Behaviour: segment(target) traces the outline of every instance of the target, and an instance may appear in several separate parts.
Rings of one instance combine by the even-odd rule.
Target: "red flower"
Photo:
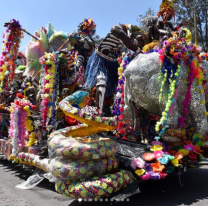
[[[118,119],[121,120],[123,119],[123,115],[119,115]]]
[[[34,111],[37,107],[35,105],[32,105],[31,107]]]
[[[124,104],[124,101],[122,100],[121,99],[120,104]]]
[[[161,172],[159,173],[161,178],[164,179],[167,175],[167,173],[163,172]]]
[[[17,93],[17,97],[21,98],[20,99],[24,98],[24,97],[21,93]]]
[[[193,160],[191,161],[196,161],[197,157],[197,154],[192,153],[194,152],[189,152],[189,156],[188,154],[189,159]]]
[[[124,98],[124,93],[122,93],[121,96],[121,98]]]
[[[122,107],[120,107],[120,112],[123,112],[124,110],[124,108]]]
[[[123,128],[124,124],[122,122],[118,122],[118,129]]]

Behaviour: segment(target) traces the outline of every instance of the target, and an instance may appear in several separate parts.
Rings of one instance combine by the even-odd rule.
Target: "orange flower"
[[[202,155],[203,157],[203,155],[200,153],[204,151],[202,150],[201,150],[200,146],[196,145],[195,146],[196,149],[195,153],[198,154]]]
[[[146,161],[152,161],[155,157],[153,153],[146,153],[143,155],[143,159]]]
[[[156,163],[152,163],[151,166],[153,168],[153,172],[162,172],[165,168],[165,166],[159,163],[161,162],[157,161]]]
[[[179,160],[181,162],[182,162],[181,159],[183,158],[183,154],[181,152],[177,152],[179,153],[176,153],[175,158]]]

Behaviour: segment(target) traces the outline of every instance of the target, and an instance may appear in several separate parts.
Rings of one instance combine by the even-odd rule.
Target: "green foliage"
[[[201,46],[203,51],[206,52],[208,52],[208,0],[178,0],[178,1],[175,6],[176,15],[176,19],[177,23],[180,23],[183,19],[187,19],[189,22],[189,26],[187,27],[191,30],[193,38],[192,38],[194,42],[194,13],[191,9],[190,6],[192,7],[196,14],[196,21],[197,33],[197,37],[198,45],[200,45]],[[188,4],[189,2],[189,6]]]

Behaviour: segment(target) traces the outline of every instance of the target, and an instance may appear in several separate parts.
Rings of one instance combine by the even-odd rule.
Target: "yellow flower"
[[[112,193],[113,192],[113,188],[111,187],[110,187],[107,189],[109,193]]]
[[[164,148],[160,145],[155,145],[149,149],[152,151],[159,151],[163,149]]]
[[[114,187],[117,187],[118,183],[115,181],[113,181]]]
[[[108,185],[105,183],[104,182],[101,186],[105,189],[106,189]]]
[[[86,151],[82,154],[86,157],[89,156],[89,152]]]
[[[89,166],[93,166],[94,164],[94,162],[93,161],[89,161],[88,164]]]
[[[187,156],[189,153],[189,151],[185,149],[180,149],[179,152],[182,153],[183,156]]]
[[[86,171],[87,170],[83,167],[82,167],[79,169],[80,173],[84,174]]]
[[[103,155],[107,154],[106,153],[106,150],[103,146],[100,150],[100,154]]]
[[[112,174],[111,173],[110,177],[115,179],[116,177],[116,175]]]
[[[171,161],[174,167],[179,167],[180,166],[179,161],[178,159],[174,159]]]
[[[129,176],[126,174],[125,173],[124,178],[128,181],[129,180]]]
[[[118,180],[120,184],[123,184],[123,180],[124,179],[120,178]]]
[[[142,176],[145,172],[145,170],[143,169],[139,169],[134,172],[139,176]]]
[[[99,159],[99,155],[95,154],[93,155],[93,159]]]
[[[100,145],[104,146],[104,143],[103,142],[99,142],[99,146]]]
[[[98,194],[101,196],[106,193],[104,191],[99,189]]]
[[[80,152],[76,149],[73,150],[74,155],[78,155],[79,153]]]
[[[97,149],[98,145],[96,144],[92,144],[92,148],[95,149]]]
[[[82,197],[86,197],[87,195],[86,191],[82,191],[81,194]]]
[[[75,176],[75,172],[71,170],[70,171],[70,176],[73,177]]]

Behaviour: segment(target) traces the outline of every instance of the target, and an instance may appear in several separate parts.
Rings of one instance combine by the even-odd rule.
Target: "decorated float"
[[[85,81],[84,72],[85,68],[82,66],[76,70],[70,69],[79,61],[79,57],[76,53],[76,45],[86,41],[86,36],[94,34],[95,25],[92,19],[87,18],[82,23],[79,32],[69,35],[63,32],[58,32],[49,24],[47,29],[42,28],[33,35],[23,29],[18,21],[12,20],[6,24],[6,30],[0,62],[1,118],[1,132],[0,147],[1,157],[32,169],[36,169],[36,173],[28,179],[29,188],[20,184],[17,188],[28,189],[36,185],[32,181],[33,177],[42,180],[44,176],[54,182],[56,191],[62,195],[74,198],[96,199],[124,193],[135,194],[139,187],[138,182],[150,180],[160,180],[172,175],[179,175],[188,168],[197,168],[207,163],[203,159],[206,155],[208,145],[207,122],[207,79],[206,70],[208,69],[207,54],[201,52],[199,47],[191,43],[189,30],[183,27],[176,31],[164,41],[161,49],[157,41],[151,42],[138,52],[127,51],[118,58],[118,85],[113,98],[104,98],[103,113],[96,106],[95,100],[101,96],[104,87],[103,76],[98,76],[97,95],[94,89],[88,90],[83,87]],[[31,35],[32,39],[28,44],[25,56],[18,54],[19,44],[24,32]],[[21,58],[25,58],[21,68],[14,62]],[[68,52],[58,52],[65,47]]]

